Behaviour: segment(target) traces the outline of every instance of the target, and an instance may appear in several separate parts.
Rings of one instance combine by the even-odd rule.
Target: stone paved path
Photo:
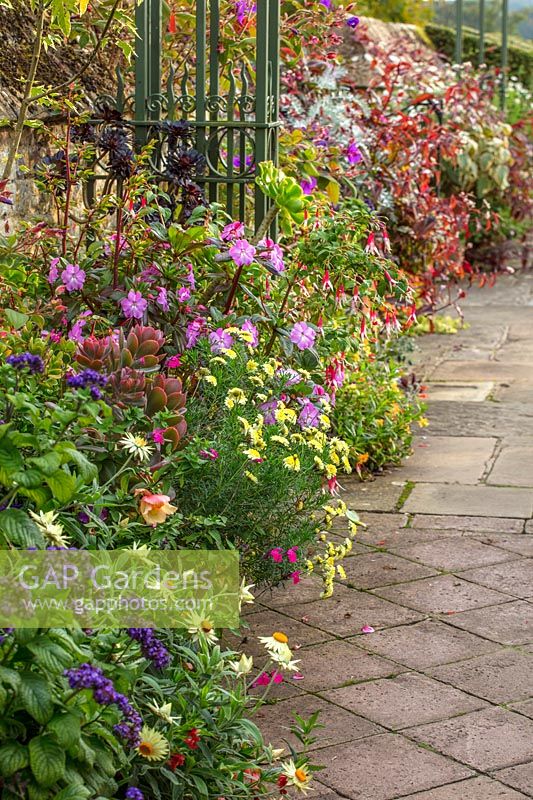
[[[320,708],[324,728],[319,731],[313,760],[326,768],[317,777],[314,800],[396,800],[518,800],[533,795],[533,274],[501,280],[495,288],[472,291],[465,309],[470,328],[454,336],[433,336],[421,339],[416,361],[423,365],[430,389],[429,426],[415,441],[414,453],[407,463],[369,484],[346,483],[349,503],[368,525],[345,564],[348,577],[329,601],[317,600],[316,584],[311,580],[262,596],[249,618],[251,634],[284,630],[298,649],[305,680],[276,687],[280,701],[261,710],[261,724],[276,743],[290,736],[287,730],[293,709],[304,716]],[[374,626],[375,634],[361,634],[363,625]]]

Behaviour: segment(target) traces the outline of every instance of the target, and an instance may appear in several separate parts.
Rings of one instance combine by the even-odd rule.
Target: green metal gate
[[[256,0],[256,31],[253,70],[245,62],[220,64],[220,0],[196,0],[195,58],[177,74],[171,66],[162,77],[162,0],[136,0],[136,23],[138,38],[136,46],[134,94],[128,97],[120,74],[117,97],[100,100],[100,110],[106,106],[108,121],[94,120],[101,125],[121,125],[131,128],[133,145],[137,149],[148,143],[154,145],[150,163],[155,178],[164,181],[167,176],[169,140],[179,128],[174,123],[186,123],[191,133],[191,143],[204,167],[195,178],[210,202],[222,202],[232,217],[251,222],[252,215],[257,228],[267,212],[268,200],[254,184],[256,164],[266,160],[277,162],[277,137],[279,124],[279,46],[280,0]],[[100,172],[96,172],[96,179],[106,177],[100,160]],[[109,105],[117,117],[109,119]]]

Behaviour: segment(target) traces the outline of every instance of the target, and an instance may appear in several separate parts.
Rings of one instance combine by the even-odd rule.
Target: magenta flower
[[[250,333],[252,337],[250,344],[252,347],[256,347],[258,345],[259,341],[258,328],[249,320],[245,320],[241,327],[243,331]]]
[[[256,252],[256,248],[244,239],[237,239],[229,250],[229,254],[235,263],[240,266],[250,265],[254,259]]]
[[[362,625],[361,631],[362,633],[367,634],[373,633],[376,631],[375,630],[372,626],[368,625],[364,625],[363,627]]]
[[[165,313],[169,311],[168,297],[166,288],[159,286],[158,289],[158,294],[155,301],[161,308]]]
[[[298,571],[294,571],[294,572],[290,574],[290,576],[294,585],[298,584],[300,581],[300,572]]]
[[[68,334],[69,339],[78,343],[82,342],[84,338],[83,333],[83,328],[87,323],[88,317],[92,316],[92,311],[84,311],[72,326]]]
[[[164,444],[164,429],[159,428],[152,430],[151,436],[154,442],[160,444]]]
[[[186,331],[186,348],[189,349],[193,348],[195,346],[201,335],[204,327],[204,321],[198,318],[188,323]]]
[[[305,195],[310,195],[317,186],[317,179],[312,176],[305,179],[300,182],[301,189]]]
[[[68,264],[61,274],[61,280],[68,292],[70,292],[81,289],[83,286],[86,278],[86,274],[84,270],[80,269],[79,265]]]
[[[166,364],[167,368],[172,369],[177,368],[181,366],[181,359],[179,355],[175,355],[167,359]]]
[[[199,451],[199,456],[207,460],[211,460],[213,461],[218,459],[219,455],[218,451],[214,448],[210,448]]]
[[[302,321],[297,323],[294,325],[290,334],[290,341],[294,344],[301,350],[305,350],[311,348],[314,344],[316,337],[316,331],[306,323]]]
[[[191,295],[191,289],[188,287],[182,287],[178,290],[177,294],[178,300],[181,302],[186,302],[190,299]]]
[[[124,316],[128,318],[134,318],[141,319],[147,308],[148,303],[139,291],[130,290],[125,298],[120,299],[120,303]]]
[[[241,222],[232,222],[225,226],[221,234],[221,239],[226,242],[231,241],[238,239],[242,239],[245,233],[244,224]]]
[[[354,165],[361,162],[363,158],[362,154],[356,142],[352,142],[346,150],[346,154],[348,161],[350,165]]]
[[[188,266],[188,271],[186,279],[190,286],[192,291],[194,291],[196,287],[194,271],[193,266],[194,265],[190,264]]]
[[[269,554],[272,559],[275,563],[281,563],[283,560],[283,551],[280,547],[276,547],[271,550]]]
[[[270,238],[266,237],[261,240],[260,245],[265,248],[265,252],[261,253],[264,258],[268,259],[275,272],[281,273],[285,270],[284,257],[282,248]]]
[[[218,328],[209,335],[209,341],[211,345],[211,351],[216,354],[221,352],[222,350],[231,348],[233,344],[233,338],[230,333],[222,328]]]
[[[296,563],[298,558],[298,554],[297,553],[298,547],[295,546],[287,550],[287,558],[290,563]]]
[[[256,678],[252,685],[253,687],[268,686],[270,683],[270,678],[269,673],[263,672]]]
[[[55,283],[58,280],[59,274],[58,264],[60,259],[56,257],[51,260],[49,272],[47,281],[51,284]]]

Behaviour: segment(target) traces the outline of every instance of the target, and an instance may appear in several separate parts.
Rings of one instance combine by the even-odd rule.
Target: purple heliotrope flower
[[[229,254],[235,263],[240,266],[250,265],[254,259],[256,252],[256,248],[245,239],[237,239],[229,250]]]
[[[139,291],[130,290],[125,298],[121,299],[120,303],[124,316],[128,318],[136,318],[141,319],[148,305],[147,301]]]
[[[142,792],[136,787],[130,786],[127,790],[124,797],[128,800],[144,800],[144,796]]]
[[[211,345],[211,351],[216,354],[221,352],[222,350],[231,348],[233,344],[233,338],[230,333],[222,328],[218,328],[209,335],[209,341]]]
[[[158,286],[158,294],[155,300],[156,304],[160,306],[160,307],[165,313],[169,311],[169,305],[167,291],[165,287]]]
[[[301,411],[298,417],[298,423],[301,428],[309,428],[318,427],[319,423],[319,419],[321,412],[314,404],[308,401],[304,401]]]
[[[78,264],[68,264],[65,269],[61,273],[61,280],[68,292],[70,292],[81,289],[85,283],[86,275],[85,271],[80,268]]]
[[[7,357],[5,362],[13,368],[17,370],[27,369],[30,374],[42,373],[44,370],[44,363],[41,357],[25,351],[24,353],[16,355],[14,354]]]
[[[350,27],[354,29],[359,25],[360,21],[360,19],[356,16],[351,16],[346,20],[346,24]]]
[[[346,154],[348,161],[351,165],[354,165],[361,162],[363,158],[362,154],[356,142],[352,142],[346,150]]]
[[[155,668],[161,670],[168,666],[172,660],[169,652],[162,643],[155,635],[153,630],[148,628],[128,628],[127,632],[129,636],[140,644],[141,651],[144,657],[152,662]]]
[[[243,331],[250,333],[252,337],[250,344],[253,347],[257,347],[259,340],[258,330],[256,326],[249,320],[245,320],[241,327]]]
[[[66,382],[69,387],[74,389],[85,388],[89,388],[91,396],[95,399],[100,399],[102,396],[101,388],[105,387],[108,379],[106,375],[100,373],[92,369],[86,369],[77,374],[70,375],[66,378]]]
[[[313,346],[316,338],[316,331],[306,323],[302,321],[295,324],[292,329],[289,337],[291,342],[297,346],[301,350],[306,350]]]
[[[310,195],[317,186],[317,179],[312,176],[305,179],[300,182],[300,186],[302,190],[305,195]]]

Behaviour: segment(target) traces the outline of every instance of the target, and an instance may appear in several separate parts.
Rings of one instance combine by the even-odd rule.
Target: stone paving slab
[[[533,643],[533,604],[523,601],[515,601],[491,607],[489,614],[485,609],[476,609],[455,614],[449,618],[449,623],[475,634],[505,645],[517,645]]]
[[[522,558],[515,560],[458,573],[458,575],[466,580],[491,588],[514,597],[526,599],[533,597],[533,559]]]
[[[498,781],[485,777],[479,777],[451,784],[427,791],[406,796],[403,800],[521,800],[527,796],[503,785]]]
[[[395,511],[399,500],[404,488],[404,480],[393,483],[387,478],[384,477],[378,480],[361,483],[358,478],[345,478],[341,481],[344,491],[342,498],[349,506],[357,511],[379,511],[390,512]]]
[[[533,487],[533,442],[521,444],[505,445],[498,456],[490,473],[487,479],[487,484],[495,484],[513,486]]]
[[[493,381],[497,383],[507,383],[511,381],[527,382],[533,391],[533,376],[529,366],[520,362],[516,363],[474,360],[470,361],[451,360],[441,363],[431,375],[431,380],[436,381],[465,380],[472,381]]]
[[[493,590],[462,580],[451,575],[442,575],[434,578],[429,578],[402,584],[377,589],[372,591],[388,600],[427,614],[454,613],[509,602],[509,596]]]
[[[527,793],[531,798],[533,795],[533,762],[525,764],[519,765],[496,772],[495,777],[507,784],[517,789]]]
[[[373,552],[345,560],[343,564],[346,574],[346,580],[342,582],[359,589],[369,589],[431,576],[436,574],[435,570],[389,553]]]
[[[298,682],[299,686],[307,691],[315,691],[338,687],[348,683],[353,683],[397,674],[403,670],[401,666],[378,655],[372,655],[352,642],[335,640],[327,643],[302,648],[295,653],[295,657],[300,660],[300,667],[305,679]],[[366,637],[357,637],[357,644]]]
[[[477,382],[453,382],[429,383],[427,386],[428,397],[432,402],[438,400],[444,401],[465,402],[481,402],[485,400],[492,390],[494,385],[491,381],[481,381]]]
[[[484,701],[431,678],[412,672],[407,672],[390,679],[381,679],[319,693],[326,699],[357,714],[363,715],[371,721],[393,730],[399,730],[413,726],[445,719],[488,706]]]
[[[405,546],[394,546],[390,549],[397,554],[437,569],[451,571],[484,566],[515,559],[518,555],[483,543],[474,538],[456,536],[452,538],[446,538],[430,541],[421,542]]]
[[[460,515],[469,515],[493,517],[528,518],[533,517],[533,491],[521,488],[510,488],[479,485],[475,486],[459,485],[450,485],[434,483],[417,483],[402,507],[403,511],[420,514],[429,513]]]
[[[428,670],[428,674],[455,687],[497,704],[508,703],[512,701],[524,700],[533,697],[533,655],[513,650],[505,649],[498,652],[473,658],[467,661],[442,666]]]
[[[412,669],[422,670],[451,662],[456,662],[493,651],[500,646],[486,640],[446,624],[438,620],[425,620],[409,625],[380,631],[357,639],[359,646]]]
[[[408,522],[408,517],[406,514],[385,512],[374,512],[364,511],[359,514],[361,522],[365,523],[368,527],[369,532],[388,532],[400,529],[406,526]],[[361,528],[358,535],[364,534],[365,529]]]
[[[517,712],[529,717],[529,718],[533,719],[533,699],[531,699],[526,701],[522,702],[507,704],[509,709]]]
[[[517,430],[530,437],[533,433],[533,415],[530,398],[522,402],[511,402],[508,397],[506,402],[459,402],[435,400],[429,403],[426,415],[429,420],[429,427],[424,430],[429,436],[452,434],[456,436],[488,436],[503,437],[509,435],[516,435]],[[494,396],[494,389],[491,396]]]
[[[524,531],[524,519],[519,519],[463,515],[458,516],[437,514],[417,514],[411,519],[410,527],[433,528],[438,531],[445,530],[455,530],[489,532],[510,534],[515,533],[520,533]]]
[[[533,535],[522,534],[509,536],[498,534],[486,534],[481,539],[478,535],[478,540],[484,544],[503,549],[518,555],[533,557]]]
[[[477,484],[482,477],[495,450],[497,439],[488,437],[429,436],[416,438],[413,444],[413,454],[404,464],[402,471],[402,478],[411,481],[418,481],[444,483]]]
[[[533,759],[533,721],[521,715],[494,706],[443,721],[408,729],[406,733],[415,740],[432,746],[435,750],[475,769],[486,772],[522,763]]]
[[[326,749],[320,752],[321,762],[327,766],[318,776],[320,782],[339,791],[343,797],[353,800],[390,800],[467,777],[473,774],[469,768],[420,747],[400,735],[385,734]]]

